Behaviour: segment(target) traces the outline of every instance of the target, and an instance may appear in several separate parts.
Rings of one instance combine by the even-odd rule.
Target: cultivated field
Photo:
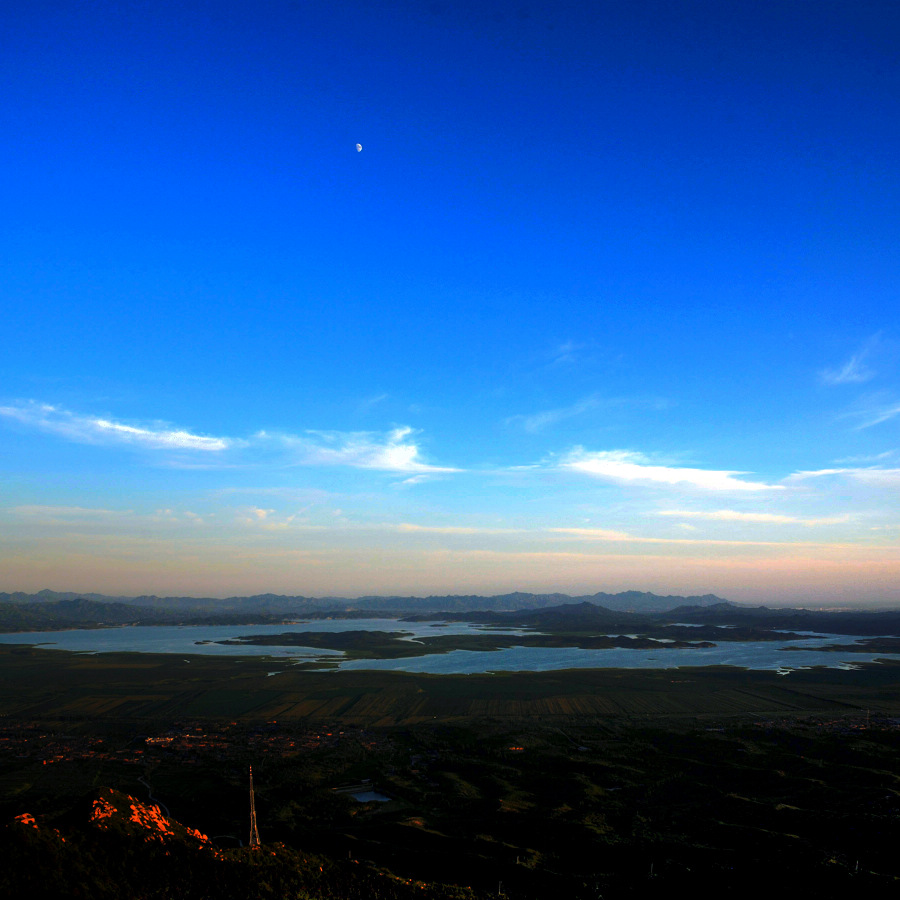
[[[184,717],[337,721],[358,725],[398,725],[425,721],[491,717],[499,719],[568,718],[590,716],[659,717],[710,715],[793,715],[805,713],[860,713],[900,714],[900,663],[867,664],[855,671],[820,669],[792,672],[789,676],[725,667],[661,670],[604,669],[444,676],[370,671],[314,672],[273,660],[133,654],[84,655],[8,645],[0,647],[0,715],[25,718],[94,717],[162,719]]]

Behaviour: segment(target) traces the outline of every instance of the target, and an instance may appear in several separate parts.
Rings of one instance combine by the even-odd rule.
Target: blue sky
[[[220,595],[638,590],[716,594],[756,603],[852,604],[900,602],[900,388],[898,384],[900,252],[900,10],[894,2],[376,3],[14,3],[3,8],[0,221],[0,589]]]

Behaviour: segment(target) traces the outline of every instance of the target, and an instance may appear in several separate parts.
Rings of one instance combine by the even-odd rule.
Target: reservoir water
[[[485,633],[483,626],[457,622],[404,622],[393,619],[339,619],[302,622],[287,625],[173,626],[127,626],[111,628],[0,634],[0,643],[33,645],[46,648],[89,653],[118,652],[168,653],[186,657],[195,654],[266,657],[287,664],[325,660],[343,670],[371,669],[441,674],[471,674],[498,671],[544,671],[573,668],[662,668],[721,665],[785,672],[814,665],[844,669],[883,658],[900,660],[900,654],[877,652],[841,652],[788,649],[817,647],[829,644],[855,644],[860,637],[835,634],[817,634],[797,640],[759,642],[719,641],[715,647],[687,649],[603,649],[512,647],[494,651],[455,650],[446,653],[399,659],[346,659],[341,651],[291,646],[222,645],[214,642],[243,636],[297,632],[380,631],[410,633],[409,640],[435,635]],[[523,634],[522,629],[503,629],[504,634]]]

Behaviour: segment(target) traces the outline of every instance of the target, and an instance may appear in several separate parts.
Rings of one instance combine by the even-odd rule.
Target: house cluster
[[[44,765],[80,759],[103,760],[134,764],[159,756],[173,757],[186,764],[212,760],[221,761],[240,760],[248,755],[289,757],[298,753],[334,747],[340,742],[351,738],[367,749],[375,750],[377,738],[359,729],[343,730],[334,727],[304,728],[296,725],[282,726],[276,721],[252,725],[237,722],[219,723],[192,721],[178,723],[158,734],[139,733],[126,736],[121,733],[107,737],[57,732],[40,723],[0,724],[0,755],[24,759],[40,760]]]
[[[38,760],[47,765],[68,760],[86,759],[116,761],[128,763],[141,762],[145,752],[140,742],[123,748],[118,741],[113,746],[100,737],[74,734],[56,733],[37,723],[20,723],[0,727],[0,754],[8,754],[14,758]]]

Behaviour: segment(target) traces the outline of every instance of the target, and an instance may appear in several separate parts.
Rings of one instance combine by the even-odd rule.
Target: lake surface
[[[376,802],[390,802],[391,798],[383,794],[373,791],[365,791],[363,792],[351,793],[350,796],[357,801],[361,803]]]
[[[25,644],[77,652],[134,652],[243,657],[267,657],[287,664],[320,660],[338,663],[341,670],[375,670],[446,674],[471,674],[505,671],[544,671],[573,668],[663,668],[722,665],[783,672],[813,666],[848,669],[881,658],[900,660],[900,654],[872,652],[857,653],[789,650],[785,648],[857,643],[859,636],[816,634],[802,639],[766,642],[743,642],[723,641],[711,648],[681,649],[603,649],[512,647],[495,651],[454,650],[447,653],[400,659],[345,659],[341,651],[291,646],[226,645],[196,642],[230,640],[243,636],[303,632],[332,632],[356,630],[412,633],[410,640],[438,634],[473,634],[492,630],[479,625],[459,622],[403,622],[391,619],[313,620],[289,625],[173,626],[128,626],[115,628],[0,634],[0,643]],[[532,633],[521,629],[503,629],[506,634]]]
[[[344,656],[341,651],[293,646],[221,645],[214,642],[248,636],[289,633],[359,631],[408,632],[412,641],[421,637],[438,635],[484,633],[482,626],[461,622],[444,623],[420,622],[404,622],[394,619],[367,618],[313,620],[281,625],[177,626],[126,626],[95,629],[80,629],[0,634],[0,643],[31,644],[53,649],[84,652],[130,652],[216,655],[282,657],[292,660],[304,661]],[[504,629],[504,633],[523,634],[523,629]]]

